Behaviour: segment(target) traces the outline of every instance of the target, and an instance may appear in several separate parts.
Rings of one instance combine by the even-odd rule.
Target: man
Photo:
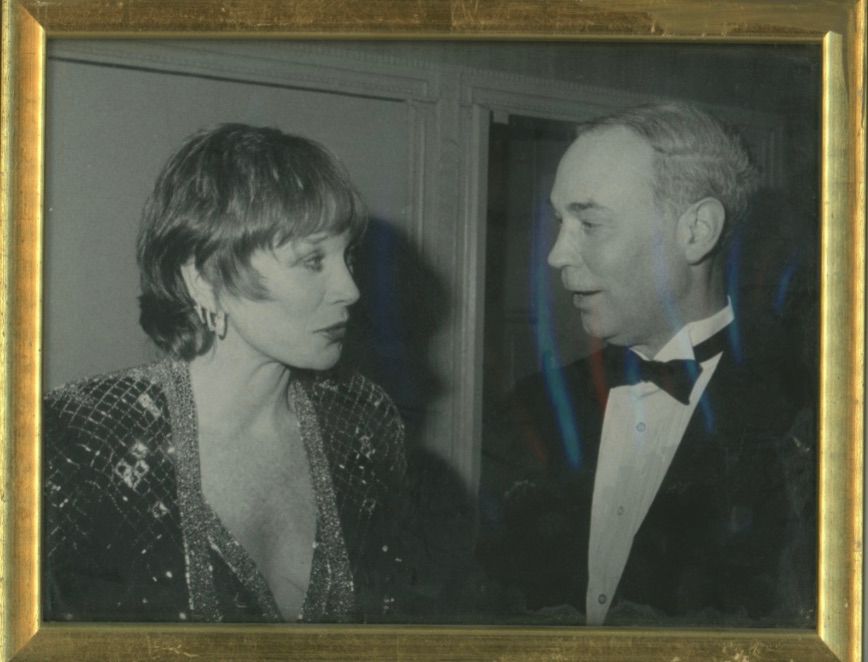
[[[786,357],[775,357],[766,338],[762,352],[745,343],[726,286],[727,244],[738,232],[756,182],[755,171],[740,140],[708,114],[685,104],[640,107],[583,126],[559,164],[550,198],[560,231],[548,257],[578,309],[585,332],[608,343],[607,348],[561,369],[547,370],[520,383],[501,420],[509,424],[486,438],[486,453],[511,480],[498,486],[483,479],[483,495],[506,488],[493,523],[480,546],[479,555],[492,577],[522,590],[529,609],[571,603],[589,624],[640,623],[810,625],[814,605],[815,473],[810,412],[795,401],[786,382]]]

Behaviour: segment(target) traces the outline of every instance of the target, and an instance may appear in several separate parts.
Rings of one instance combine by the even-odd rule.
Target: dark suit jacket
[[[775,358],[742,360],[730,348],[724,354],[694,414],[657,495],[635,539],[606,622],[654,622],[807,626],[813,622],[815,599],[816,480],[814,419],[810,408],[801,408],[783,376],[785,365]],[[522,590],[529,609],[570,603],[584,613],[591,503],[600,435],[608,390],[601,367],[606,349],[549,374],[537,374],[519,383],[509,406],[497,415],[499,432],[487,434],[482,488],[483,532],[477,555],[493,580]],[[574,433],[563,434],[558,417],[574,427]],[[579,443],[570,451],[570,438]]]

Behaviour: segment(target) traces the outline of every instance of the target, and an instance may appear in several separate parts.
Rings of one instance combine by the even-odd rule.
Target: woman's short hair
[[[182,276],[181,267],[191,260],[217,290],[254,299],[264,299],[268,296],[249,260],[254,251],[278,247],[289,241],[324,232],[331,234],[349,233],[352,247],[365,230],[366,218],[359,198],[344,168],[324,147],[313,141],[272,128],[261,128],[240,124],[225,124],[193,134],[166,163],[144,208],[137,244],[137,257],[141,275],[140,324],[158,347],[178,358],[188,360],[208,350],[214,336],[200,320]]]
[[[639,135],[653,148],[655,156],[653,183],[656,203],[661,211],[677,217],[690,205],[706,197],[712,197],[720,201],[726,212],[725,238],[729,236],[746,215],[749,200],[758,187],[758,173],[742,138],[737,132],[708,113],[690,104],[673,102],[640,106],[578,125],[578,135],[608,127],[624,127]]]

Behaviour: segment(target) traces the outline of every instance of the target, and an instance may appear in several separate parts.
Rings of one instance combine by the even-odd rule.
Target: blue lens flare
[[[779,280],[773,305],[774,311],[778,316],[782,315],[795,274],[799,265],[798,255],[792,255],[788,261]]]
[[[568,466],[572,469],[578,469],[582,462],[581,442],[575,415],[560,366],[562,362],[554,330],[554,318],[552,304],[552,270],[547,266],[546,258],[549,250],[548,241],[544,236],[544,224],[549,220],[544,205],[537,204],[532,226],[530,271],[531,285],[530,291],[531,301],[531,309],[535,311],[537,323],[533,328],[538,363],[541,367],[548,395],[553,407],[564,448],[564,453]]]
[[[654,261],[654,277],[656,282],[657,294],[658,300],[663,301],[668,328],[673,329],[679,329],[683,327],[684,323],[674,299],[671,295],[670,260],[662,251],[662,244],[657,247],[657,255]],[[655,357],[646,357],[650,359]]]
[[[378,339],[385,345],[391,347],[400,346],[401,333],[399,329],[400,317],[395,309],[393,294],[395,290],[394,275],[390,265],[394,264],[394,256],[396,249],[394,238],[387,232],[379,231],[369,244],[373,253],[369,262],[374,268],[374,286],[372,290],[374,297],[373,305],[374,313],[372,317]]]
[[[707,396],[707,390],[703,394],[699,401],[698,406],[702,415],[706,430],[709,433],[713,432],[715,428],[715,419],[714,412],[712,408],[710,400]]]
[[[741,303],[740,298],[740,274],[742,269],[743,249],[743,235],[737,234],[733,238],[725,267],[726,288],[734,311],[739,311]],[[738,324],[738,314],[729,326],[729,348],[735,363],[740,365],[744,363],[744,349]]]
[[[423,397],[417,371],[413,369],[412,355],[407,346],[407,331],[402,321],[405,314],[402,310],[401,282],[396,276],[397,262],[396,257],[402,249],[394,233],[378,224],[369,227],[366,247],[369,252],[366,261],[371,267],[367,275],[369,280],[363,301],[368,310],[372,324],[373,340],[379,360],[381,375],[394,393],[399,393],[403,403],[419,403]]]

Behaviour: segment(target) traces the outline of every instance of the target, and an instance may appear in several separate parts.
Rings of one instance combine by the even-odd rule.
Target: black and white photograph
[[[817,44],[457,41],[52,40],[47,48],[45,125],[41,605],[46,622],[342,623],[770,628],[817,628],[818,574],[822,58]]]

